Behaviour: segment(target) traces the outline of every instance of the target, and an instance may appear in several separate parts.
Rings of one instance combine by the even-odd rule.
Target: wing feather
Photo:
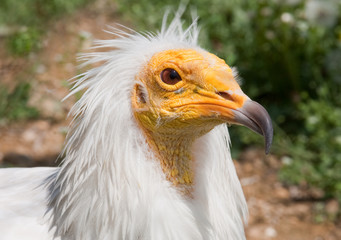
[[[29,240],[51,240],[53,235],[53,231],[49,232],[49,227],[47,223],[48,218],[45,214],[47,207],[47,198],[48,192],[44,185],[44,180],[58,169],[56,168],[4,168],[0,170],[0,231],[1,235],[0,239],[9,240],[18,240],[22,239]]]

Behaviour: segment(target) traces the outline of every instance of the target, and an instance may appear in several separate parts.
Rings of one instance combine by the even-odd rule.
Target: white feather
[[[156,240],[245,239],[243,226],[247,213],[246,203],[230,156],[228,131],[226,126],[219,126],[195,142],[193,152],[197,164],[195,172],[195,190],[193,199],[182,195],[166,180],[156,157],[147,144],[141,130],[134,120],[130,103],[132,89],[136,81],[135,77],[153,55],[163,50],[189,48],[204,51],[197,46],[198,32],[196,21],[187,29],[183,30],[179,13],[167,28],[164,22],[161,32],[155,35],[151,34],[128,33],[117,29],[112,29],[112,34],[119,37],[111,40],[97,41],[97,47],[111,47],[112,51],[81,55],[86,64],[103,63],[100,67],[94,68],[79,76],[70,94],[86,89],[82,97],[74,106],[71,112],[74,118],[64,149],[65,158],[61,167],[57,169],[1,169],[0,174],[0,202],[0,230],[1,234],[5,231],[7,235],[1,235],[0,239],[53,239],[51,235],[64,240],[78,239],[87,240],[94,239],[107,240],[111,239]],[[7,211],[12,205],[14,213]],[[27,219],[21,212],[28,212]]]
[[[26,168],[10,168],[6,169],[1,169],[0,174],[0,240],[23,240],[52,239],[53,234],[48,232],[47,219],[43,217],[46,211],[48,193],[43,186],[44,180],[56,170],[56,168],[34,168],[30,169]]]

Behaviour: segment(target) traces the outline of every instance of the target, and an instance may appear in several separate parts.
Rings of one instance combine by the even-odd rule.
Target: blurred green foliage
[[[50,22],[63,15],[73,12],[74,10],[90,1],[91,0],[51,0],[47,1],[41,0],[0,0],[0,33],[5,37],[6,45],[6,49],[13,55],[19,57],[24,57],[39,49],[42,36],[48,27]],[[4,85],[0,83],[0,123],[3,124],[12,121],[28,119],[38,117],[38,110],[27,105],[29,99],[30,87],[30,83],[26,82],[19,82],[12,92]]]
[[[3,124],[8,121],[37,118],[39,114],[38,110],[34,108],[27,105],[29,97],[30,89],[31,88],[30,84],[26,82],[22,82],[15,87],[13,91],[9,91],[5,86],[1,86],[0,91],[0,123]]]
[[[27,55],[32,51],[39,49],[39,44],[40,38],[48,24],[56,18],[74,11],[74,10],[90,1],[91,0],[51,0],[47,1],[41,0],[22,0],[18,1],[14,0],[0,0],[0,27],[9,29],[9,31],[14,33],[7,38],[9,52],[14,53],[12,54],[23,56]]]
[[[290,154],[293,158],[287,160],[281,172],[280,176],[283,181],[289,181],[296,184],[307,183],[325,190],[326,197],[336,197],[341,200],[341,109],[341,97],[333,97],[331,86],[324,84],[317,90],[318,98],[314,99],[309,98],[305,95],[302,102],[297,105],[301,115],[304,127],[298,133],[290,147]]]
[[[23,56],[27,55],[31,52],[36,50],[39,49],[40,43],[40,32],[33,28],[20,32],[18,32],[14,34],[8,38],[8,46],[11,53],[17,56]]]
[[[62,15],[67,14],[72,12],[79,7],[90,1],[91,0],[51,0],[47,1],[43,0],[22,0],[18,1],[8,0],[2,0],[0,3],[0,24],[4,24],[14,26],[39,26],[44,25],[48,22]]]
[[[337,0],[260,0],[256,1],[242,0],[197,0],[188,2],[188,9],[195,7],[202,29],[199,40],[205,48],[225,59],[229,65],[236,65],[242,79],[244,79],[242,88],[250,97],[262,103],[269,111],[275,124],[275,135],[273,151],[292,161],[286,161],[280,175],[283,181],[296,184],[305,183],[322,188],[328,197],[337,197],[341,202],[341,63],[341,2]],[[160,28],[164,11],[171,5],[175,11],[174,1],[142,0],[119,1],[119,10],[128,18],[147,30]],[[262,139],[244,128],[231,127],[233,147],[241,148],[254,143],[262,144]],[[184,18],[190,23],[190,11],[186,11]]]

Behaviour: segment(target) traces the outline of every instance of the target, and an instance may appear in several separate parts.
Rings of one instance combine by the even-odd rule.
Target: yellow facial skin
[[[136,79],[140,83],[135,85],[132,96],[132,104],[135,117],[146,134],[149,143],[159,156],[162,168],[167,178],[176,185],[191,185],[194,179],[193,172],[193,162],[190,155],[191,145],[195,139],[211,130],[214,126],[226,122],[234,123],[234,113],[230,110],[240,108],[248,98],[241,90],[233,76],[231,68],[221,59],[210,53],[189,49],[166,50],[154,55]],[[164,69],[174,69],[180,76],[182,80],[174,85],[167,84],[161,80],[161,74]]]

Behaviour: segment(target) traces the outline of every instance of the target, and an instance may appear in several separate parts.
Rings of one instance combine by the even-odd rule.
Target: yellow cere
[[[146,135],[148,142],[159,157],[161,165],[167,179],[175,185],[191,185],[195,178],[193,170],[195,163],[191,156],[191,144],[197,138],[208,132],[215,126],[224,122],[233,122],[233,109],[241,108],[247,97],[242,92],[238,84],[234,79],[231,68],[221,59],[203,50],[183,49],[174,50],[168,50],[155,54],[144,68],[136,77],[136,83],[132,96],[132,104],[135,117]],[[164,69],[174,69],[182,79],[174,85],[168,84],[162,81],[161,74]]]

